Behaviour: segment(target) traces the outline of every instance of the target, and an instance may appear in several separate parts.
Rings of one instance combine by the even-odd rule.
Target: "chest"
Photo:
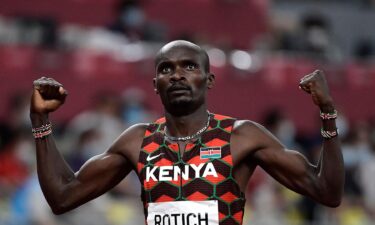
[[[233,166],[232,157],[230,149],[230,133],[224,130],[214,128],[210,127],[200,138],[193,142],[189,142],[184,145],[169,141],[164,137],[162,133],[154,133],[144,139],[137,166],[138,175],[142,184],[146,202],[153,202],[173,200],[203,200],[208,199],[215,195],[216,191],[218,185],[223,186],[234,181],[232,174]]]
[[[149,224],[159,224],[159,222],[173,220],[177,224],[176,220],[200,222],[208,220],[204,224],[229,224],[241,224],[245,200],[242,192],[233,175],[235,171],[231,151],[231,131],[234,119],[215,115],[206,131],[195,141],[184,144],[169,141],[162,133],[163,127],[159,126],[152,127],[146,134],[144,138],[137,166],[138,175],[142,185],[142,199],[145,209],[145,216]],[[211,218],[215,218],[216,222],[212,223]],[[190,215],[190,219],[183,217]],[[180,203],[181,207],[175,209]],[[204,210],[198,207],[203,206]]]
[[[138,172],[141,180],[147,189],[155,183],[162,182],[169,182],[175,185],[183,185],[191,182],[197,179],[212,182],[220,182],[222,178],[228,176],[232,167],[232,158],[230,152],[230,146],[229,142],[216,140],[212,141],[204,142],[200,139],[195,142],[184,145],[169,142],[165,139],[160,143],[157,138],[149,144],[145,144],[140,155],[138,165]]]

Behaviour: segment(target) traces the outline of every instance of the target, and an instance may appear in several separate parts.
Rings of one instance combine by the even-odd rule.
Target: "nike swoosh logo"
[[[151,157],[150,154],[147,156],[146,160],[149,161],[153,160],[153,159],[157,158],[165,153],[161,153],[157,155]]]

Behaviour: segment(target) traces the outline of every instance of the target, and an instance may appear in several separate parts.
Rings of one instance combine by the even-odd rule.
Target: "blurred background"
[[[74,170],[78,170],[84,161],[96,154],[103,152],[122,131],[134,123],[152,121],[163,114],[161,104],[153,90],[152,79],[154,75],[153,58],[157,50],[168,41],[176,39],[190,40],[204,47],[210,55],[212,71],[216,74],[216,87],[209,93],[209,109],[213,112],[256,121],[267,127],[289,148],[299,150],[313,161],[317,160],[321,145],[319,112],[309,97],[298,89],[299,78],[319,68],[325,71],[339,112],[338,124],[342,141],[346,172],[345,196],[340,207],[333,209],[321,206],[282,187],[259,168],[253,176],[246,191],[247,201],[244,225],[375,225],[375,105],[372,101],[375,97],[375,0],[203,0],[64,0],[0,0],[0,225],[127,225],[144,224],[143,210],[140,200],[140,183],[133,173],[123,182],[107,194],[73,211],[60,216],[53,216],[42,195],[36,176],[34,146],[28,114],[32,81],[41,76],[50,76],[60,81],[69,92],[65,105],[50,117],[54,125],[54,135],[60,150]]]

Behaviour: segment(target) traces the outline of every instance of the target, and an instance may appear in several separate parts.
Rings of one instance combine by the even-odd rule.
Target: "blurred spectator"
[[[327,19],[323,15],[317,14],[311,14],[305,16],[302,20],[301,29],[302,27],[302,35],[306,35],[302,39],[302,43],[301,50],[312,52],[312,53],[323,54],[329,51],[330,46],[330,30],[329,25]]]
[[[352,128],[343,141],[342,150],[344,159],[346,174],[345,188],[345,192],[350,195],[353,195],[358,197],[362,195],[362,190],[359,182],[359,167],[367,162],[372,159],[371,154],[369,138],[369,127],[366,122],[358,123]]]
[[[12,137],[12,131],[8,124],[7,123],[3,123],[2,119],[0,122],[0,153],[4,147],[9,143]]]
[[[141,40],[148,41],[165,41],[166,39],[165,33],[166,35],[165,29],[163,26],[152,21],[148,21],[146,15],[141,6],[141,1],[135,0],[120,0],[117,6],[117,15],[116,19],[109,27],[110,31],[118,32],[123,34],[131,41],[137,41]]]
[[[24,149],[24,144],[27,140],[27,138],[22,130],[18,130],[13,133],[13,137],[11,142],[1,149],[0,154],[0,187],[1,185],[0,193],[0,197],[11,195],[13,191],[22,185],[27,178],[28,174],[28,169],[27,165],[22,159],[23,154],[28,154]],[[25,150],[30,150],[29,148]]]
[[[42,193],[35,170],[24,184],[12,197],[10,205],[11,205],[11,223],[1,225],[100,225],[111,225],[110,221],[106,216],[111,205],[111,200],[108,195],[101,196],[101,197],[94,200],[79,208],[65,214],[57,216],[53,214]]]
[[[68,162],[71,167],[74,171],[78,171],[81,167],[88,159],[92,157],[93,152],[97,151],[96,150],[96,146],[95,148],[97,138],[101,138],[98,130],[93,128],[94,129],[90,129],[86,130],[79,134],[79,135],[76,146],[73,147],[71,153],[68,157]]]
[[[3,225],[63,225],[62,223],[58,222],[58,218],[53,215],[44,197],[40,188],[39,182],[36,174],[32,173],[31,172],[30,176],[24,184],[19,188],[17,190],[12,197],[10,204],[11,206],[11,222]]]
[[[361,39],[356,43],[353,54],[355,58],[356,59],[363,62],[371,62],[372,59],[373,61],[375,54],[375,49],[373,44],[371,40],[369,39]]]
[[[297,149],[297,144],[295,141],[295,128],[293,122],[288,118],[286,116],[280,109],[276,107],[276,108],[270,110],[266,113],[262,124],[282,142],[287,148],[292,149]]]
[[[24,182],[28,175],[28,164],[30,160],[34,158],[31,151],[33,145],[30,142],[30,125],[28,113],[29,109],[29,96],[22,92],[13,96],[12,97],[9,103],[9,116],[5,124],[3,121],[1,127],[0,164],[0,186],[4,187],[0,191],[0,193],[4,191],[7,194],[14,189],[19,187]]]
[[[45,17],[21,16],[17,16],[12,20],[6,20],[0,21],[0,42],[13,42],[36,46],[41,47],[51,48],[55,48],[58,44],[58,40],[57,31],[58,25],[54,19]]]
[[[88,137],[90,138],[84,140],[85,150],[89,150],[91,152],[84,152],[85,157],[91,157],[95,155],[103,153],[118,136],[124,131],[125,127],[121,118],[121,100],[113,93],[102,92],[97,94],[94,100],[94,108],[83,112],[74,117],[68,126],[68,138],[72,138],[73,143],[78,143],[83,140],[77,141],[78,137],[82,138],[81,133],[90,131],[94,133],[96,138]],[[72,149],[73,145],[68,148]]]
[[[267,176],[265,180],[260,184],[254,193],[251,197],[250,202],[251,200],[250,218],[248,218],[247,224],[262,225],[287,225],[287,220],[286,222],[282,210],[282,204],[279,200],[279,193],[277,193],[277,188],[279,187],[276,182]],[[243,222],[246,224],[246,221]]]
[[[7,119],[8,125],[9,125],[11,129],[29,129],[31,126],[29,119],[29,110],[30,106],[29,105],[30,93],[21,91],[19,92],[14,92],[17,94],[14,94],[11,98],[9,102],[9,116]]]
[[[335,62],[342,62],[342,55],[333,37],[328,19],[322,14],[315,12],[310,12],[299,19],[278,15],[272,22],[271,26],[274,32],[273,35],[276,37],[270,37],[268,41],[273,49],[286,51],[288,53],[297,53],[314,59]],[[282,19],[281,22],[277,20]]]
[[[375,127],[372,127],[369,138],[371,151],[369,157],[367,161],[359,165],[359,176],[361,188],[363,192],[363,195],[364,203],[366,207],[368,213],[372,221],[375,221],[375,181],[374,177],[375,171]]]
[[[11,139],[7,145],[0,150],[0,205],[4,202],[9,206],[2,211],[7,213],[2,216],[4,220],[3,222],[0,218],[0,224],[9,225],[22,225],[23,219],[26,219],[26,215],[17,218],[14,216],[15,212],[15,208],[10,203],[14,196],[16,196],[18,192],[28,179],[34,164],[35,159],[33,147],[34,145],[30,136],[30,128],[26,129],[13,129]]]
[[[156,118],[155,113],[151,112],[151,111],[146,105],[145,101],[146,95],[142,89],[134,87],[135,88],[129,88],[124,91],[122,95],[123,104],[122,113],[122,118],[125,124],[129,126],[138,123],[145,123],[151,121],[152,121]]]

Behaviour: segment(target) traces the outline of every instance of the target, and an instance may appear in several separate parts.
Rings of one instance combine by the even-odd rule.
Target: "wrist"
[[[35,139],[42,139],[52,134],[52,125],[50,122],[39,127],[33,128],[32,129],[32,133]]]
[[[321,112],[326,113],[333,113],[335,112],[335,108],[333,103],[334,102],[330,101],[327,103],[323,104],[319,106]]]
[[[30,118],[32,125],[32,127],[39,127],[45,124],[49,123],[48,113],[35,113],[31,112],[30,114]]]

